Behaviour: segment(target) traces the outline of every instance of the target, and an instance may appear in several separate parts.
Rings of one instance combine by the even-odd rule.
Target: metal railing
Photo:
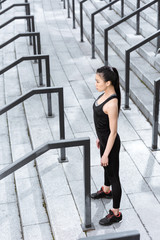
[[[66,4],[65,0],[63,0],[63,8],[66,9]]]
[[[9,175],[20,168],[27,164],[38,157],[51,149],[64,148],[70,147],[83,146],[84,154],[83,153],[84,159],[83,163],[84,167],[84,206],[85,204],[84,213],[84,224],[82,224],[82,227],[83,231],[94,229],[94,227],[92,223],[91,222],[91,204],[90,191],[91,187],[90,180],[91,179],[90,174],[90,139],[88,138],[77,138],[79,139],[61,140],[57,141],[49,142],[35,149],[28,154],[14,162],[0,171],[0,179],[2,179]]]
[[[74,22],[76,22],[75,15],[75,0],[72,0],[72,8],[73,22],[73,29],[77,28],[76,27],[76,23]]]
[[[2,9],[2,3],[3,3],[7,0],[1,0],[0,3],[0,9]]]
[[[26,14],[26,15],[30,15],[30,4],[28,3],[21,3],[17,4],[14,4],[8,7],[7,8],[0,12],[0,16],[1,15],[8,11],[14,7],[23,6],[25,6]],[[27,31],[28,29],[28,32],[31,27],[28,25],[30,25],[30,21],[31,20],[27,19]]]
[[[129,104],[129,90],[130,86],[129,88],[130,78],[130,53],[132,52],[143,45],[150,41],[156,37],[160,35],[160,30],[150,36],[146,38],[137,44],[133,46],[126,50],[125,55],[125,105],[124,109],[130,109]]]
[[[33,53],[34,55],[39,54],[41,54],[41,46],[40,37],[40,33],[38,32],[28,32],[26,33],[22,33],[18,34],[5,42],[4,43],[0,45],[0,49],[1,49],[9,44],[15,40],[21,37],[25,37],[30,36],[28,37],[35,36],[37,39],[37,45],[36,47],[36,43],[34,40],[33,49]]]
[[[106,28],[105,30],[104,28],[104,61],[106,66],[108,66],[108,34],[109,30],[113,29],[115,27],[124,22],[135,15],[146,9],[157,2],[159,3],[160,2],[159,0],[155,0],[151,2],[147,4],[146,4],[142,7],[136,10],[132,13],[127,16],[122,18],[122,19]],[[160,12],[157,13],[158,18],[158,22],[157,27],[159,27],[160,16]],[[159,39],[157,43],[159,44]],[[158,47],[160,45],[157,45],[157,49]]]
[[[158,124],[159,120],[159,99],[160,83],[160,79],[158,79],[154,81],[154,91],[153,108],[153,119],[152,136],[152,150],[157,150],[158,140],[158,128],[159,122]]]
[[[33,60],[39,59],[38,60],[39,77],[39,85],[41,86],[43,85],[42,70],[41,60],[45,59],[46,71],[46,86],[49,87],[51,86],[50,79],[50,70],[49,59],[49,55],[34,55],[32,56],[24,56],[18,59],[6,67],[0,70],[0,75],[4,73],[13,67],[24,61]]]
[[[48,116],[52,116],[52,106],[51,97],[51,93],[58,93],[59,107],[59,125],[60,139],[65,139],[65,135],[64,116],[64,103],[63,92],[63,88],[61,87],[55,88],[57,87],[48,87],[46,88],[37,88],[33,89],[25,94],[24,94],[12,102],[0,109],[0,115],[1,115],[9,110],[13,108],[19,104],[23,102],[34,95],[39,94],[47,94],[48,112]],[[64,148],[61,148],[61,157],[59,158],[59,162],[63,162],[66,161],[66,157],[65,150]]]
[[[70,7],[69,0],[67,0],[67,6],[68,18],[70,18]]]
[[[6,26],[10,23],[14,21],[14,20],[21,19],[26,19],[27,21],[27,27],[29,27],[29,32],[35,32],[35,28],[34,17],[33,15],[29,15],[25,16],[16,16],[12,18],[6,22],[1,25],[0,24],[0,29],[1,29]],[[31,20],[31,23],[28,24],[28,20],[30,22]],[[33,41],[35,41],[35,39],[33,36]],[[30,44],[32,44],[31,40],[30,39]]]
[[[8,11],[14,7],[23,6],[25,6],[26,14],[26,15],[30,15],[30,4],[28,3],[17,3],[19,4],[14,4],[8,7],[2,11],[0,12],[0,16],[1,15]]]
[[[87,236],[87,240],[140,240],[140,233],[136,230],[132,231],[130,231],[115,233],[108,233],[104,235],[100,235],[96,236],[88,237]],[[86,238],[81,238],[78,240],[85,240]]]
[[[88,0],[82,0],[80,3],[80,41],[83,42],[83,3],[87,1]]]
[[[92,59],[96,58],[95,57],[95,15],[106,9],[116,3],[120,1],[120,0],[113,0],[115,1],[111,2],[105,6],[97,10],[91,14],[91,39],[92,55]],[[122,6],[124,6],[124,1],[125,0],[121,0],[121,14],[123,18],[124,12],[124,7],[123,8]]]

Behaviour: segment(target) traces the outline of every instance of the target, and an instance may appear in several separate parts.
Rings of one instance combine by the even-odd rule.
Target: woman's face
[[[100,92],[105,91],[107,87],[108,84],[109,83],[104,81],[102,76],[100,74],[96,74],[96,79],[95,77],[96,83],[95,82],[96,89]]]

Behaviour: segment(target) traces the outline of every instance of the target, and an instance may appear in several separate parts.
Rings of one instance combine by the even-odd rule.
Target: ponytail
[[[116,76],[114,86],[118,99],[118,113],[120,111],[121,99],[121,95],[119,83],[119,75],[117,69],[113,67],[114,68],[112,68]]]

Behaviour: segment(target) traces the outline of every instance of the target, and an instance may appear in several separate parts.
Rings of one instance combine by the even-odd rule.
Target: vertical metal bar
[[[2,4],[0,2],[0,9],[2,9]]]
[[[77,28],[75,26],[75,0],[72,0],[72,4],[73,18],[73,29]]]
[[[40,86],[44,85],[43,84],[43,80],[42,67],[42,59],[38,59],[39,72],[40,74],[39,73],[39,78]],[[41,54],[41,46],[40,37],[40,33],[38,33],[37,38],[37,50],[38,54]]]
[[[125,109],[129,109],[129,80],[130,64],[130,52],[126,51],[125,56]]]
[[[79,41],[83,42],[83,2],[80,2],[80,38],[81,40]]]
[[[160,0],[158,0],[157,7],[157,30],[160,30]],[[160,35],[158,35],[157,40],[157,52],[160,47]]]
[[[66,5],[65,0],[63,0],[63,5],[64,9],[66,9]]]
[[[67,0],[67,6],[68,14],[68,18],[70,18],[70,9],[69,0]]]
[[[30,15],[30,13],[29,4],[25,6],[26,10],[26,15]],[[29,31],[29,21],[31,20],[27,19],[27,31]]]
[[[108,66],[108,30],[105,29],[104,32],[104,58],[105,66]]]
[[[94,18],[94,14],[91,14],[91,38],[92,52],[92,59],[95,59],[95,25]]]
[[[32,31],[35,32],[35,26],[34,19],[34,15],[32,18]],[[36,50],[36,36],[33,36],[33,44],[35,47]],[[38,60],[35,60],[35,64],[37,61]],[[36,53],[35,52],[35,54],[36,54]]]
[[[28,26],[29,28],[29,32],[33,31],[31,29],[31,24],[32,20],[33,19],[29,18]],[[32,45],[32,37],[30,35],[30,45]],[[30,16],[30,11],[29,14]]]
[[[65,131],[64,116],[64,106],[63,91],[63,87],[59,92],[59,121],[60,135],[60,139],[65,139]],[[63,162],[66,161],[66,153],[65,148],[61,148],[60,150],[61,152],[61,156],[59,160],[59,162]]]
[[[91,190],[90,181],[90,140],[88,140],[85,144],[83,148],[84,150],[84,182],[84,193],[85,201],[84,224],[86,228],[92,227],[91,226],[91,199],[90,194]]]
[[[51,86],[50,77],[50,65],[49,56],[47,56],[45,60],[46,64],[46,79],[47,85],[46,83],[47,87],[49,87]],[[52,116],[52,106],[51,97],[51,93],[47,93],[47,97],[48,107],[48,116]]]
[[[111,7],[110,5],[109,10],[112,10],[112,6]],[[109,3],[113,1],[111,0],[109,0]]]
[[[153,121],[152,136],[152,149],[155,149],[153,150],[157,149],[158,135],[158,128],[159,112],[159,83],[160,79],[159,81],[154,81],[154,92],[153,107]]]
[[[121,0],[121,16],[123,19],[124,15],[124,0]]]
[[[138,12],[136,16],[136,34],[139,35],[140,33],[139,28],[140,30],[140,13]],[[137,0],[137,9],[140,8],[140,0]]]

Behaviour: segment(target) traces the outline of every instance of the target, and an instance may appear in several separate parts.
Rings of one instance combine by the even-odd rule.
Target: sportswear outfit
[[[119,135],[117,133],[114,144],[112,148],[108,157],[109,161],[109,162],[108,166],[104,167],[104,185],[109,186],[111,185],[112,187],[113,204],[113,208],[118,209],[120,206],[121,195],[122,191],[121,190],[121,186],[119,176],[119,156],[120,146],[121,144]],[[115,98],[117,98],[117,95],[115,94],[112,95],[103,102],[102,103],[98,105],[97,101],[103,94],[98,97],[98,99],[93,103],[94,120],[96,132],[100,142],[100,154],[102,158],[102,156],[105,150],[110,133],[109,120],[108,115],[103,112],[103,107],[106,103]]]

